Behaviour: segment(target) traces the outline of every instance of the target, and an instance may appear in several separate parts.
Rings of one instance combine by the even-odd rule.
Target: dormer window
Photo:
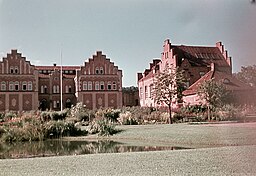
[[[223,80],[224,85],[225,84],[229,84],[230,82],[230,80],[226,78]]]
[[[204,71],[200,71],[199,73],[200,77],[202,77],[206,74],[205,73]]]

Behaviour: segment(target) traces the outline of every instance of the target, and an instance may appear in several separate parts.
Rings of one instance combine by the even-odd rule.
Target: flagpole
[[[62,49],[61,47],[61,51],[60,55],[61,53],[60,62],[60,92],[61,96],[60,94],[61,101],[60,99],[61,112],[63,109],[63,87],[62,89],[63,85],[62,87],[63,82],[62,77],[63,79],[62,72]]]

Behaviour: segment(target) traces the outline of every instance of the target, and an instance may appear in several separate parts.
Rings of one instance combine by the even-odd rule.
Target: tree
[[[228,93],[224,85],[215,81],[214,79],[210,79],[203,82],[199,87],[197,93],[199,96],[201,98],[206,101],[207,105],[208,113],[208,117],[209,121],[210,119],[211,110],[212,112],[215,108],[220,107],[225,104],[225,101],[227,97]]]
[[[177,101],[177,98],[181,98],[182,93],[181,92],[183,89],[180,87],[184,86],[185,79],[183,75],[183,71],[181,71],[173,66],[169,66],[168,63],[163,71],[164,72],[159,72],[156,76],[156,78],[154,82],[155,87],[154,88],[154,94],[155,102],[158,104],[163,104],[167,105],[169,113],[169,123],[172,124],[172,107],[173,101]]]
[[[254,66],[241,67],[241,71],[237,73],[234,73],[234,76],[241,81],[247,84],[255,87],[256,85],[256,65],[252,65]]]

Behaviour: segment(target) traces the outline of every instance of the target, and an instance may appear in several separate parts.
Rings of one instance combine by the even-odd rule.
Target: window
[[[23,81],[22,86],[22,90],[25,90],[23,91],[27,90],[27,82],[25,81]]]
[[[18,67],[16,65],[15,70],[15,74],[19,73],[18,72]]]
[[[53,108],[59,108],[60,106],[60,101],[53,101]]]
[[[88,90],[92,90],[92,82],[90,80],[88,83]]]
[[[73,70],[70,70],[69,73],[72,74],[73,72]]]
[[[41,86],[41,93],[44,93],[44,86]]]
[[[111,82],[108,82],[108,90],[111,90],[112,87]]]
[[[32,90],[32,82],[30,80],[28,83],[28,90]]]
[[[184,86],[186,89],[189,88],[190,84],[189,85],[189,81],[187,81],[183,84],[186,84]]]
[[[104,82],[102,80],[100,83],[100,89],[103,90],[104,90]]]
[[[104,74],[104,72],[103,67],[100,67],[100,74]]]
[[[54,84],[53,89],[53,93],[56,93],[56,86]]]
[[[56,93],[59,93],[59,85],[57,85],[56,88]]]
[[[47,93],[47,86],[45,84],[44,89],[44,93]]]
[[[140,87],[140,96],[142,99],[143,95],[143,89],[144,88]]]
[[[68,90],[68,86],[66,84],[65,88],[65,92],[68,93],[69,93]]]
[[[99,74],[99,70],[98,67],[96,67],[95,72],[97,74]]]
[[[230,82],[230,80],[226,78],[223,80],[224,85],[225,84],[229,84]]]
[[[153,88],[153,84],[152,83],[149,87],[149,91],[150,95],[149,93],[149,98],[152,98],[153,96],[153,92],[154,92]]]
[[[11,65],[10,70],[11,75],[13,72],[14,74],[14,69]]]
[[[60,101],[58,101],[56,103],[58,109],[60,106]]]
[[[53,108],[56,108],[57,106],[57,102],[55,101],[53,101]]]
[[[148,88],[149,87],[145,86],[145,98],[148,98]]]
[[[68,92],[69,93],[73,92],[72,91],[71,85],[70,87],[69,85]]]
[[[99,90],[99,82],[95,82],[95,90]]]
[[[14,90],[14,84],[11,80],[11,82],[9,82],[9,90],[12,91]]]
[[[205,72],[204,71],[200,71],[199,73],[200,77],[204,76],[205,74]]]
[[[83,90],[87,90],[87,82],[85,81],[83,81]]]
[[[19,82],[17,80],[15,83],[15,90],[18,91],[19,89]]]
[[[6,90],[6,82],[2,81],[1,84],[1,90],[4,91]]]
[[[113,82],[112,86],[113,84],[113,90],[116,90],[116,82]]]

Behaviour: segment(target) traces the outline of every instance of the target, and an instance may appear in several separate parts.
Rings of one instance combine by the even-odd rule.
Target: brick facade
[[[184,75],[187,80],[186,85],[187,90],[182,93],[186,95],[183,98],[184,104],[193,104],[198,103],[198,99],[199,99],[196,95],[195,85],[204,80],[205,77],[212,79],[214,78],[215,80],[222,81],[226,78],[231,81],[229,85],[226,84],[227,88],[233,93],[238,92],[239,89],[240,94],[250,91],[250,88],[242,84],[232,76],[232,64],[231,57],[229,57],[227,52],[221,42],[217,42],[215,46],[194,46],[176,45],[172,45],[169,39],[164,41],[163,47],[163,51],[161,54],[161,60],[156,59],[151,63],[149,69],[145,69],[144,73],[138,73],[138,82],[140,102],[141,106],[146,107],[160,107],[155,102],[154,98],[152,95],[152,91],[154,87],[154,80],[158,72],[162,72],[166,65],[167,64],[184,71]],[[177,103],[176,98],[173,101],[173,109],[181,105]],[[211,77],[207,77],[207,75],[211,75]]]
[[[10,110],[15,111],[30,110],[34,110],[38,108],[38,70],[36,70],[34,65],[31,65],[29,61],[26,61],[26,58],[16,51],[18,50],[12,50],[10,54],[8,53],[3,59],[0,63],[0,111]]]
[[[104,107],[122,107],[122,71],[118,69],[118,67],[99,51],[82,66],[66,66],[60,67],[55,64],[52,66],[37,66],[31,65],[29,61],[14,49],[0,62],[0,111],[7,111],[11,110],[16,111],[27,111],[40,109],[43,110],[60,110],[61,102],[60,74],[62,68],[62,86],[63,108],[68,108],[77,103],[78,101],[83,103],[87,108],[92,109]]]
[[[103,55],[101,51],[98,51],[93,57],[88,59],[84,64],[79,71],[78,69],[75,79],[76,95],[79,101],[90,108],[95,109],[95,108],[108,107],[118,108],[122,107],[122,71],[118,69],[118,67],[105,56],[107,55]]]

